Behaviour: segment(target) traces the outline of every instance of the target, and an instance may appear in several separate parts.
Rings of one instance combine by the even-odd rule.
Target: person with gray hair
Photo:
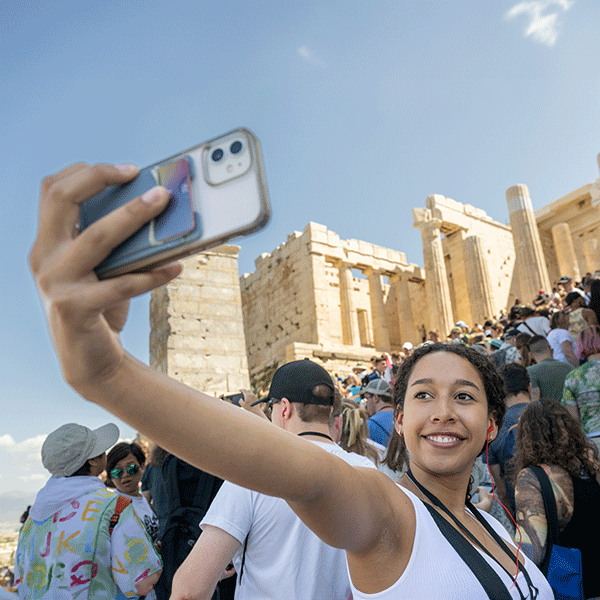
[[[115,424],[109,423],[95,430],[70,422],[49,434],[43,444],[41,452],[42,463],[52,476],[39,492],[20,533],[15,561],[16,584],[19,598],[26,599],[32,598],[54,600],[84,600],[102,597],[108,599],[144,596],[151,592],[162,571],[161,560],[131,506],[131,501],[108,490],[98,477],[106,468],[106,451],[118,441],[119,431]]]

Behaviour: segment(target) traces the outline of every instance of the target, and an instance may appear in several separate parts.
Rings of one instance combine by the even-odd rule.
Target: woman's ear
[[[497,426],[495,417],[492,415],[490,415],[489,420],[489,425],[487,431],[487,437],[490,442],[494,440],[497,437],[498,433],[498,428]]]
[[[394,424],[396,432],[401,436],[403,436],[403,412],[398,412],[395,416],[394,420]]]

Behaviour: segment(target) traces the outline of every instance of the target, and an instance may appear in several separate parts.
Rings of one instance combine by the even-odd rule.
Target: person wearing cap
[[[281,598],[288,600],[346,600],[350,591],[344,552],[326,545],[303,523],[284,500],[254,492],[225,481],[201,523],[203,532],[188,558],[176,573],[170,600],[193,600],[210,599],[218,580],[232,560],[238,574],[235,595],[237,600]],[[323,367],[306,359],[285,364],[274,373],[267,398],[256,400],[252,404],[264,402],[271,406],[273,424],[314,444],[354,466],[376,468],[368,458],[344,451],[331,438],[329,424],[334,407],[334,390],[332,378]],[[264,457],[277,468],[278,456]],[[244,397],[251,398],[253,394],[244,391]],[[386,384],[381,378],[373,381]],[[337,402],[341,410],[341,398]]]
[[[384,354],[380,356],[374,357],[373,362],[373,370],[368,377],[369,381],[371,381],[379,378],[384,379],[387,367],[387,358]]]
[[[490,355],[491,362],[500,370],[505,365],[513,363],[521,364],[521,355],[516,345],[517,336],[522,332],[515,328],[511,328],[505,332],[503,341],[499,348]]]
[[[386,448],[393,429],[394,419],[392,396],[392,388],[389,383],[381,379],[377,379],[370,382],[360,393],[366,400],[366,408],[370,417],[367,422],[370,439]]]
[[[520,311],[520,315],[523,320],[517,327],[518,330],[523,333],[527,333],[533,336],[540,336],[547,337],[547,336],[551,330],[550,322],[547,317],[537,314],[535,310],[528,306],[523,306]]]
[[[161,560],[134,511],[131,502],[108,490],[98,477],[106,468],[106,451],[117,442],[119,435],[118,427],[111,422],[95,430],[71,422],[62,426],[48,435],[42,446],[42,463],[52,476],[38,494],[20,533],[15,561],[15,583],[20,598],[43,598],[49,600],[83,600],[99,598],[114,599],[121,597],[135,598],[149,594],[160,576],[162,569]]]
[[[561,277],[557,283],[558,286],[562,286],[563,289],[566,294],[568,294],[573,291],[574,287],[572,280],[573,279],[569,276],[566,275]]]
[[[413,345],[412,343],[407,341],[403,343],[402,349],[404,356],[404,358],[411,356],[413,352]]]
[[[580,332],[584,329],[591,326],[598,325],[596,314],[593,310],[586,308],[587,304],[585,294],[579,288],[575,288],[565,297],[566,311],[569,315],[569,321],[568,330],[574,340],[577,340]]]

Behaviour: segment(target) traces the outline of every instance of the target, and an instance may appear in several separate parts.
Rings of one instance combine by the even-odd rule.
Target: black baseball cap
[[[264,402],[285,398],[292,402],[332,406],[334,402],[334,386],[331,376],[323,367],[308,359],[292,361],[280,367],[275,373],[272,379],[268,396],[253,403],[252,406]],[[311,393],[317,385],[327,385],[331,390],[331,395],[326,397],[316,397]]]

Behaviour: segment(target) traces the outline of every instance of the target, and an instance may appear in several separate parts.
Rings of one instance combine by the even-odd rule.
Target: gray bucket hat
[[[42,446],[41,455],[43,465],[54,477],[63,477],[71,475],[84,465],[87,460],[101,455],[116,443],[119,437],[119,428],[113,423],[109,423],[95,430],[90,429],[82,425],[70,423],[60,427],[48,435]]]

